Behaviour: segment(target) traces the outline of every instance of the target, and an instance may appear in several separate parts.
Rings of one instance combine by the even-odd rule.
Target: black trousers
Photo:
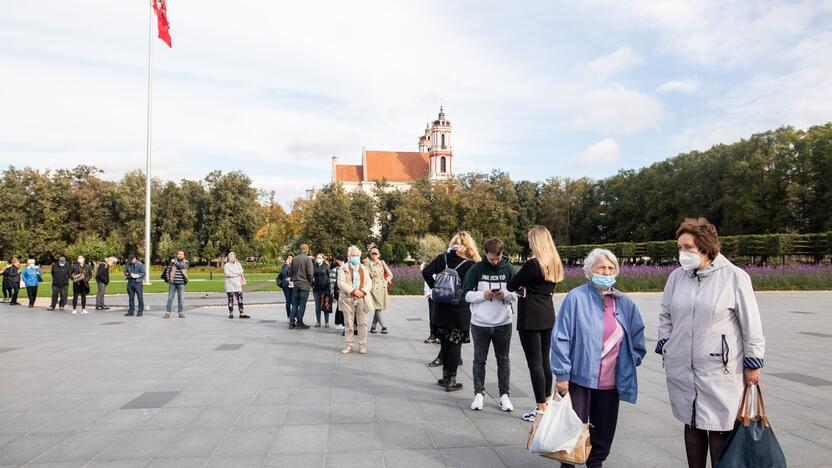
[[[592,449],[586,464],[587,468],[595,468],[600,467],[609,455],[616,429],[619,410],[619,396],[616,389],[604,390],[592,389],[570,382],[569,391],[573,409],[584,423],[591,423],[590,432],[590,438]],[[561,468],[574,468],[572,464],[561,464]]]
[[[10,304],[17,304],[18,302],[18,297],[20,288],[19,283],[17,284],[12,284],[10,290],[10,298],[11,296]]]
[[[28,299],[28,306],[33,307],[36,299],[37,297],[38,286],[26,286],[27,295]]]
[[[546,330],[519,330],[518,332],[522,348],[526,358],[536,402],[541,404],[545,402],[547,397],[551,396],[552,392],[553,378],[550,361],[550,354],[552,329]]]
[[[436,330],[437,328],[434,322],[435,320],[435,307],[433,299],[428,299],[429,314],[429,318],[430,336],[436,336]]]
[[[446,339],[441,339],[440,354],[443,364],[443,371],[453,376],[456,375],[458,366],[461,359],[461,351],[462,343],[455,343],[451,342]]]
[[[77,309],[77,306],[79,295],[81,299],[82,309],[86,309],[86,302],[87,296],[90,291],[90,287],[82,283],[73,283],[73,296],[72,303],[73,309]]]
[[[60,286],[53,285],[52,288],[51,308],[55,308],[58,303],[61,309],[65,308],[67,301],[68,285]]]

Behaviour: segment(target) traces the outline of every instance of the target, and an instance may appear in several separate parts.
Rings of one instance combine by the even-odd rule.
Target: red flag
[[[161,0],[161,6],[157,5],[157,0],[153,0],[153,8],[158,20],[158,37],[170,47],[172,48],[172,43],[169,31],[170,27],[166,14],[166,0]]]

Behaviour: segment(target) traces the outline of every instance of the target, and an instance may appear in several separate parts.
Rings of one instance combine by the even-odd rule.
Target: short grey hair
[[[592,270],[601,256],[605,257],[615,265],[615,277],[619,276],[620,269],[618,260],[614,253],[607,249],[595,248],[586,257],[583,262],[583,269],[587,279],[592,279]]]
[[[347,253],[348,257],[352,255],[354,253],[360,256],[362,252],[361,251],[356,245],[352,245],[348,248]]]

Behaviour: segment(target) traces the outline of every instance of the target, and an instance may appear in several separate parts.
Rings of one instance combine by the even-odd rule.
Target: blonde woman
[[[376,325],[380,326],[382,335],[388,333],[382,317],[382,312],[388,307],[388,287],[392,280],[392,272],[384,260],[380,259],[380,251],[375,247],[370,250],[370,258],[364,260],[364,264],[370,272],[373,283],[373,287],[371,291],[371,296],[375,305],[374,315],[370,329],[370,333],[377,333]]]
[[[532,257],[524,263],[519,271],[506,285],[509,292],[519,291],[517,326],[518,332],[529,370],[537,406],[522,416],[524,420],[533,422],[536,415],[542,414],[547,402],[551,397],[553,381],[550,362],[551,335],[555,324],[555,313],[552,297],[557,283],[563,280],[564,269],[552,237],[547,228],[542,226],[535,226],[527,234]]]
[[[463,300],[457,304],[452,304],[438,301],[434,301],[436,333],[441,342],[440,355],[443,366],[443,378],[437,382],[448,392],[462,389],[462,384],[456,382],[457,369],[461,359],[461,344],[470,342],[470,327],[471,315],[469,304]],[[438,275],[448,268],[454,269],[463,281],[471,267],[481,260],[476,244],[470,233],[463,231],[454,235],[450,242],[448,251],[438,256],[422,270],[423,279],[431,289],[435,284],[434,275]]]

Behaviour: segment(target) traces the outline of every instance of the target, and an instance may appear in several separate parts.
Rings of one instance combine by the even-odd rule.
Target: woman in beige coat
[[[370,258],[364,260],[364,264],[368,269],[373,282],[373,286],[370,295],[374,304],[374,312],[372,324],[370,328],[370,333],[377,333],[376,326],[380,325],[382,334],[387,334],[388,331],[383,322],[382,313],[388,306],[388,287],[392,280],[393,276],[391,271],[385,262],[380,258],[380,254],[378,249],[374,247],[370,251]]]
[[[665,288],[661,306],[657,352],[662,354],[673,415],[685,425],[684,436],[689,467],[705,468],[709,450],[712,466],[717,460],[723,445],[734,424],[745,385],[758,383],[763,362],[765,344],[758,307],[749,275],[719,253],[720,246],[716,228],[703,218],[686,220],[676,233],[681,267],[670,274]]]
[[[374,304],[370,296],[373,283],[369,270],[361,263],[361,251],[354,245],[349,247],[347,254],[348,262],[338,269],[337,278],[337,283],[339,290],[339,297],[338,308],[344,312],[345,330],[345,347],[341,350],[341,354],[347,354],[353,351],[354,326],[358,327],[359,353],[366,354],[367,330],[367,312],[373,308]]]

